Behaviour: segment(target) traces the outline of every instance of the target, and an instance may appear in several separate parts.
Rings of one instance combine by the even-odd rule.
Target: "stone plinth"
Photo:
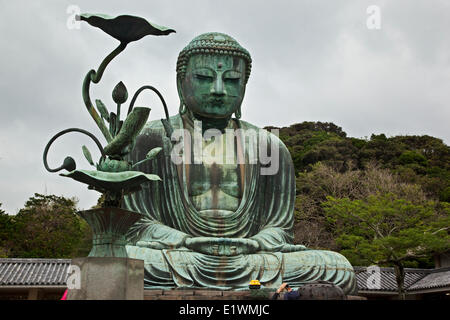
[[[143,260],[132,259],[128,258],[102,257],[89,257],[85,258],[77,258],[72,260],[72,266],[77,266],[80,271],[79,289],[68,289],[67,300],[141,300],[145,297],[143,288],[144,282],[144,264]]]
[[[203,290],[200,289],[196,290],[144,290],[144,300],[270,300],[276,289],[270,290],[257,290],[231,291],[211,290],[205,289]],[[347,300],[366,300],[366,298],[359,296],[346,296]],[[281,293],[278,300],[283,300],[284,293]]]
[[[259,290],[229,291],[203,289],[191,290],[182,290],[179,289],[175,290],[144,290],[144,300],[266,300],[271,298],[276,289],[270,290]]]

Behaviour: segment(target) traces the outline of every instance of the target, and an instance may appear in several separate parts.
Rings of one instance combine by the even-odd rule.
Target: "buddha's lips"
[[[213,97],[209,99],[208,99],[210,104],[217,105],[224,105],[226,103],[227,99],[224,97]]]

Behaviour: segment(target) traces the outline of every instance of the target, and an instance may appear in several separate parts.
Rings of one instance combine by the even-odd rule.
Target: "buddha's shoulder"
[[[160,118],[156,120],[150,121],[146,123],[140,134],[143,135],[154,135],[159,136],[166,135],[166,130]],[[169,118],[169,121],[173,129],[175,129],[179,128],[180,121],[180,117],[178,114]]]

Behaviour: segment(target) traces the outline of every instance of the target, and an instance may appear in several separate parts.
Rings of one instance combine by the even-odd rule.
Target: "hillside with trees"
[[[401,261],[402,267],[432,267],[432,254],[448,250],[450,246],[448,230],[450,226],[450,148],[440,139],[429,136],[403,136],[387,137],[383,134],[373,135],[367,139],[350,138],[341,128],[332,123],[312,122],[304,122],[279,129],[281,140],[285,143],[291,153],[296,171],[295,242],[317,249],[329,249],[341,252],[355,265],[367,265],[375,263],[382,265],[395,266],[394,260]],[[381,243],[385,244],[384,252]]]

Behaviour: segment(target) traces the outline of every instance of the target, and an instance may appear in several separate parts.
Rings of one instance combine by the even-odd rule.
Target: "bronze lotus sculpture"
[[[167,35],[176,31],[149,22],[139,17],[124,15],[115,18],[103,15],[82,14],[79,19],[101,29],[121,42],[119,46],[104,59],[97,70],[89,70],[83,82],[82,93],[85,106],[104,136],[108,144],[104,148],[93,134],[85,130],[77,128],[72,128],[61,131],[50,140],[45,148],[43,158],[45,168],[52,173],[65,169],[69,173],[62,173],[61,176],[68,177],[88,185],[88,188],[96,190],[104,194],[104,202],[102,208],[78,212],[81,216],[87,220],[94,232],[94,244],[89,256],[105,256],[126,257],[125,244],[125,235],[131,225],[141,218],[140,213],[120,209],[124,195],[140,189],[141,185],[150,181],[160,181],[159,176],[134,170],[136,165],[153,159],[162,148],[156,147],[148,151],[145,158],[134,163],[126,159],[128,154],[133,148],[136,138],[148,120],[150,108],[133,106],[140,92],[145,89],[153,90],[160,97],[168,117],[167,106],[160,92],[152,86],[144,86],[136,92],[129,106],[126,118],[121,121],[121,106],[127,101],[128,93],[124,84],[120,81],[113,90],[112,97],[117,106],[116,113],[109,112],[102,100],[95,100],[97,109],[93,107],[90,96],[90,83],[99,83],[107,66],[118,54],[124,50],[129,42],[136,41],[147,35]],[[51,144],[59,137],[70,132],[78,132],[89,136],[96,144],[101,154],[98,163],[94,163],[91,153],[86,146],[82,146],[83,153],[87,160],[97,170],[77,170],[75,160],[71,157],[66,157],[60,167],[52,169],[48,166],[47,155]],[[109,129],[105,123],[109,123]]]

